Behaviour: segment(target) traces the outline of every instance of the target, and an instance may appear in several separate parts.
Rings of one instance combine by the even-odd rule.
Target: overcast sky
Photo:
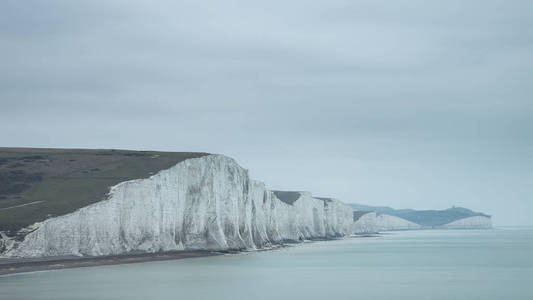
[[[334,196],[344,201],[401,208],[434,209],[462,206],[494,215],[495,225],[533,225],[533,1],[377,1],[277,1],[55,1],[2,0],[0,4],[0,146],[113,148],[213,152],[231,156],[272,189],[309,190],[318,196]]]

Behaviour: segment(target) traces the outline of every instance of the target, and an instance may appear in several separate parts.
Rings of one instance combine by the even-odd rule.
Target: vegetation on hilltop
[[[66,214],[88,205],[105,199],[110,187],[124,181],[141,178],[146,178],[183,160],[207,155],[207,153],[169,152],[114,150],[14,148],[0,148],[0,230],[13,234],[18,230],[29,225],[47,218]]]

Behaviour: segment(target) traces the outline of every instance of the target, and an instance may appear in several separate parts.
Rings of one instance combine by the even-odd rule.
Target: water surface
[[[315,299],[498,299],[533,299],[533,229],[496,229],[484,231],[467,231],[459,230],[394,232],[377,237],[357,238],[325,242],[315,242],[276,250],[234,255],[146,263],[48,271],[4,276],[0,278],[0,300],[31,299],[92,299]]]

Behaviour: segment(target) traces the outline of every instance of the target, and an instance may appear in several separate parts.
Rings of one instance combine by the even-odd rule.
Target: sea
[[[498,228],[490,230],[432,230],[388,232],[373,236],[347,238],[340,240],[311,242],[270,250],[199,258],[35,272],[8,275],[0,277],[0,300],[32,299],[70,300],[81,299],[140,299],[145,300],[168,299],[302,299],[306,300],[369,299],[438,299],[449,300],[466,299],[533,300],[533,228]]]

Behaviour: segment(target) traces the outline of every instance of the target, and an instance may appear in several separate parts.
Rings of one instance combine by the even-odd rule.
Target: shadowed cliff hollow
[[[276,190],[272,192],[276,195],[276,197],[285,203],[292,205],[295,201],[299,199],[301,195],[300,192],[292,191],[276,191]]]
[[[67,214],[77,209],[105,199],[110,187],[119,183],[133,179],[146,178],[161,170],[166,169],[186,159],[204,156],[208,153],[170,152],[111,150],[64,149],[15,148],[0,148],[0,231],[14,232],[24,227],[51,217]]]

